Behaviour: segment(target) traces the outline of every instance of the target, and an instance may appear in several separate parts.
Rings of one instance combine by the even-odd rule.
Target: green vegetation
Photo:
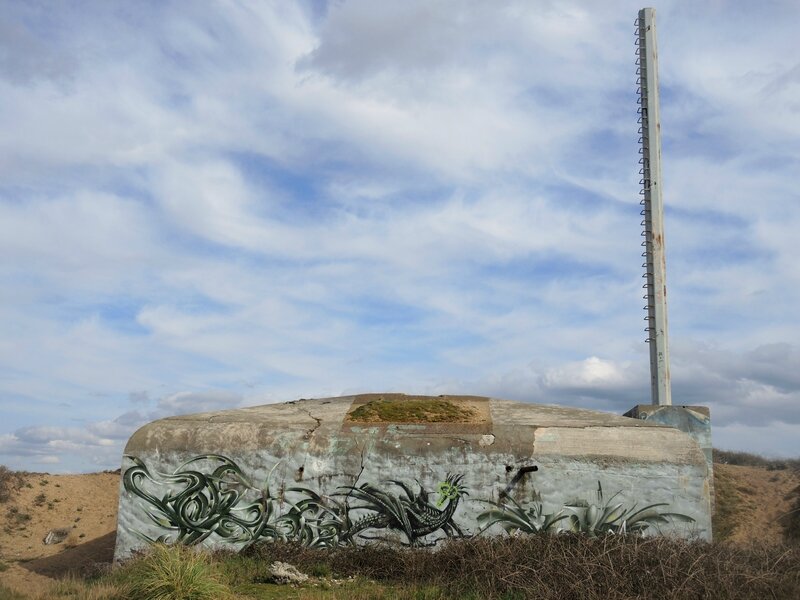
[[[408,398],[386,399],[382,398],[368,402],[349,413],[349,421],[373,423],[378,422],[414,423],[467,422],[474,418],[475,414],[472,409],[460,406],[448,401],[434,398],[416,399],[412,397]]]
[[[137,598],[153,600],[221,600],[230,597],[230,590],[217,563],[207,553],[199,552],[182,545],[168,546],[156,544],[144,555],[137,558],[121,569],[112,574],[112,579],[119,584],[125,598]]]

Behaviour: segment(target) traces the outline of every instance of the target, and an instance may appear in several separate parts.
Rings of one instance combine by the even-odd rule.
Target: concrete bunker
[[[688,538],[711,539],[711,470],[697,436],[650,418],[644,406],[633,418],[580,409],[514,402],[478,396],[410,396],[388,393],[305,400],[160,419],[135,431],[124,451],[115,558],[122,559],[155,541],[241,549],[250,544],[286,540],[316,546],[385,542],[433,546],[448,537],[571,530],[594,534],[623,532],[666,533]]]

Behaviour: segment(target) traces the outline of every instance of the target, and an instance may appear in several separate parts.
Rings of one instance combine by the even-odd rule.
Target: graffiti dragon
[[[439,498],[436,505],[431,504],[428,493],[418,480],[419,491],[415,493],[405,482],[394,480],[386,481],[403,489],[404,495],[395,494],[368,483],[358,487],[347,486],[339,489],[347,490],[347,495],[365,503],[351,508],[367,509],[373,512],[358,519],[342,536],[342,541],[350,541],[369,529],[388,529],[402,532],[406,537],[410,545],[418,546],[425,536],[441,530],[450,538],[454,535],[463,536],[461,529],[452,519],[461,498],[468,494],[461,482],[463,475],[454,475],[448,474],[445,481],[441,482],[438,487]]]

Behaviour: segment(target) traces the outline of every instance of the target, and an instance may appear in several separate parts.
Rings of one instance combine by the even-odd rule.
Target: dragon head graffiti
[[[445,501],[453,501],[468,494],[465,487],[460,483],[463,478],[463,475],[454,475],[448,474],[446,480],[440,483],[437,489],[439,495],[439,499],[436,504],[436,507],[439,508],[444,505]]]

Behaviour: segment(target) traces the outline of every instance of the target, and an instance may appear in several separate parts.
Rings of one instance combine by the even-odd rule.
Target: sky
[[[376,391],[434,394],[466,393],[622,413],[651,399],[642,293],[634,32],[639,3],[562,0],[259,2],[50,2],[0,1],[0,464],[33,471],[82,472],[119,468],[124,443],[136,428],[158,417],[307,398]],[[795,1],[661,1],[657,3],[671,365],[674,403],[710,406],[715,447],[782,456],[800,456],[800,265],[796,248],[800,223],[800,67],[796,38],[800,4]]]

